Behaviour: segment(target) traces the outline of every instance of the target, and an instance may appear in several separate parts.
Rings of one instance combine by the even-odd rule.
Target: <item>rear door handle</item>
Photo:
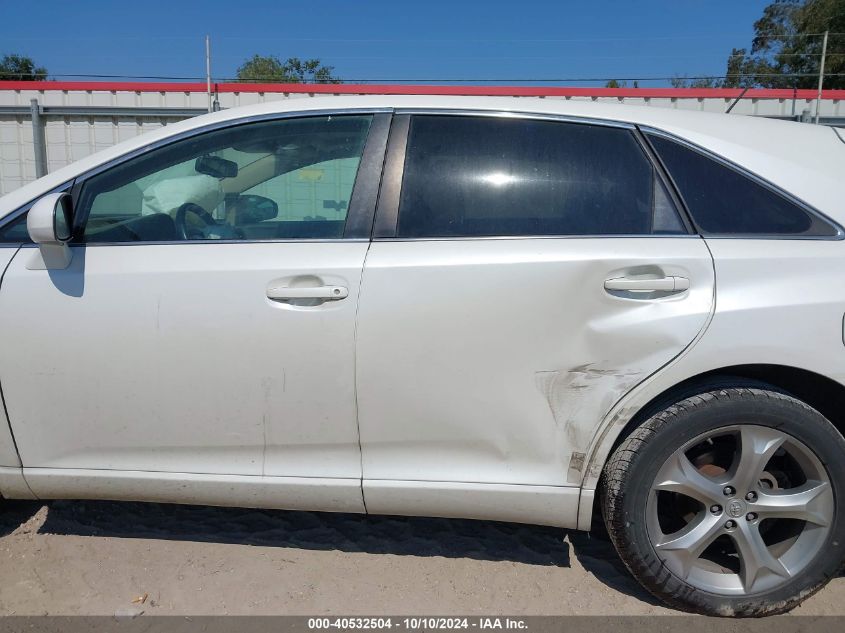
[[[341,286],[294,287],[280,286],[276,286],[267,288],[267,297],[276,301],[284,301],[306,299],[319,299],[325,301],[330,301],[341,300],[347,298],[349,294],[348,288]]]
[[[667,276],[660,278],[629,278],[625,277],[615,278],[605,280],[604,285],[605,289],[611,291],[644,292],[679,292],[688,290],[690,286],[690,282],[688,278],[676,276]]]

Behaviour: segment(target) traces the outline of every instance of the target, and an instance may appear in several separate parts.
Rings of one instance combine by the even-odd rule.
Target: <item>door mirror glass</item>
[[[241,194],[235,199],[234,204],[236,215],[236,224],[238,225],[258,223],[276,218],[278,214],[278,206],[276,202],[269,198],[263,196],[252,194]]]
[[[72,236],[72,221],[71,198],[70,194],[64,194],[59,199],[54,209],[54,233],[56,240],[63,243],[69,241]]]

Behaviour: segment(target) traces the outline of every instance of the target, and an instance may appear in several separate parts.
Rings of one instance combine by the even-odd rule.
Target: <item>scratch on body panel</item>
[[[536,385],[547,401],[556,425],[562,428],[571,454],[567,476],[568,483],[579,483],[586,460],[585,454],[597,423],[630,388],[640,380],[644,372],[637,370],[618,370],[600,367],[598,363],[586,363],[567,370],[539,371],[535,373]]]
[[[615,433],[621,432],[622,429],[638,411],[638,407],[632,406],[626,406],[617,411],[612,418],[607,426],[608,429]],[[585,475],[587,478],[598,479],[604,466],[603,462],[597,461],[591,457],[589,470]]]

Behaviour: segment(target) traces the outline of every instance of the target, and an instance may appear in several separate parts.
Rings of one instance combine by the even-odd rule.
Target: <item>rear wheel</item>
[[[821,588],[841,567],[845,542],[842,495],[845,484],[845,440],[825,418],[805,404],[785,394],[758,388],[719,388],[687,398],[651,417],[619,446],[604,469],[602,509],[609,535],[626,565],[647,590],[676,608],[714,615],[761,616],[789,610]]]

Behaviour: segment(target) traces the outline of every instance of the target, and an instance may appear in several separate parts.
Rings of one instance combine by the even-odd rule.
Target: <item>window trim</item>
[[[420,108],[399,107],[394,109],[394,114],[401,115],[471,116],[475,117],[508,118],[522,120],[542,120],[563,122],[629,129],[636,129],[636,124],[617,120],[593,118],[588,116],[583,116],[549,113],[541,113],[522,111],[490,110],[472,109],[424,107]]]
[[[372,237],[373,241],[459,241],[535,239],[670,239],[699,237],[687,217],[687,212],[662,166],[654,160],[653,150],[645,144],[637,125],[626,122],[568,115],[490,110],[421,108],[395,108],[385,160],[385,164]],[[407,155],[407,146],[412,116],[452,116],[547,121],[616,128],[630,131],[657,177],[663,181],[686,232],[675,234],[617,234],[551,235],[547,234],[529,235],[411,237],[397,237],[402,184]]]
[[[656,176],[662,183],[665,189],[668,194],[678,216],[687,233],[697,235],[699,232],[692,219],[691,215],[684,202],[676,190],[668,172],[646,137],[638,127],[634,132],[636,138],[645,154],[652,165]]]
[[[342,239],[370,239],[374,221],[389,134],[393,117],[392,113],[374,113],[359,163],[350,197]]]
[[[390,120],[393,112],[393,108],[341,108],[262,114],[228,120],[204,126],[170,136],[123,155],[80,174],[72,182],[71,194],[74,211],[74,237],[69,246],[78,247],[209,244],[340,242],[369,241],[372,218],[375,213],[376,196],[380,179],[384,152]],[[369,115],[373,117],[367,136],[353,187],[343,236],[336,238],[237,239],[227,240],[214,239],[194,240],[112,242],[77,242],[78,232],[87,220],[87,213],[83,217],[76,214],[83,186],[89,179],[124,163],[171,144],[210,132],[256,123],[289,119],[355,115]],[[359,181],[363,188],[362,193],[357,195]],[[353,213],[361,215],[352,222]],[[366,235],[360,234],[366,225]]]
[[[636,126],[654,155],[655,160],[665,172],[671,189],[675,193],[697,234],[706,239],[744,239],[767,240],[809,240],[838,241],[845,240],[845,230],[839,223],[794,195],[744,167],[707,149],[674,134],[649,126]],[[703,230],[697,223],[672,176],[649,139],[649,135],[657,136],[679,144],[739,174],[803,210],[812,217],[831,226],[836,231],[836,235],[828,236],[793,234],[749,233],[710,233]]]
[[[407,152],[407,144],[410,128],[411,114],[395,114],[391,125],[385,158],[381,184],[372,235],[372,240],[396,238],[398,226],[398,213]]]

